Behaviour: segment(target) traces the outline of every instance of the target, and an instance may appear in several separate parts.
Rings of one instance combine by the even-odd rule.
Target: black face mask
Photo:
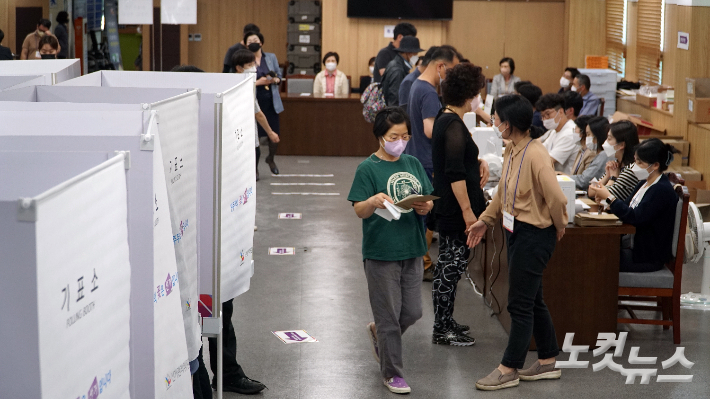
[[[56,55],[54,54],[40,54],[42,60],[43,59],[56,59]]]
[[[248,45],[248,49],[252,52],[257,52],[259,49],[260,51],[261,46],[259,43],[252,43]]]

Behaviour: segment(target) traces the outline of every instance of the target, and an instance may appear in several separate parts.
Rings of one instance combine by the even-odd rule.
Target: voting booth
[[[0,75],[0,91],[30,86],[43,85],[45,81],[45,77],[41,75],[16,75],[4,76]]]
[[[129,398],[131,352],[129,348],[131,309],[128,299],[133,289],[129,256],[126,172],[128,153],[106,152],[0,152],[0,260],[0,299],[7,305],[0,314],[0,353],[5,366],[0,374],[0,393],[6,398],[65,398],[86,397]]]
[[[54,85],[81,76],[81,68],[79,59],[56,59],[52,60],[20,60],[2,63],[0,70],[0,76],[40,76],[43,78],[38,80],[36,84],[47,85]]]
[[[128,187],[128,237],[130,249],[131,277],[130,309],[131,397],[191,397],[189,361],[196,356],[201,343],[197,312],[196,229],[190,234],[195,218],[197,161],[196,144],[198,92],[175,89],[151,90],[129,89],[37,87],[33,90],[21,89],[1,93],[0,115],[6,128],[0,131],[0,148],[13,151],[31,148],[37,151],[128,151],[131,168],[126,172]],[[102,101],[101,96],[110,97],[115,103],[122,99],[128,104],[42,102],[46,100],[58,101],[65,95],[90,101]],[[24,102],[6,101],[12,96],[25,96]]]
[[[96,86],[118,88],[167,88],[200,89],[199,175],[198,179],[199,195],[199,248],[200,294],[213,294],[213,264],[217,260],[217,267],[221,268],[219,275],[221,289],[220,302],[231,299],[247,291],[254,271],[252,261],[256,190],[255,165],[254,74],[248,74],[109,71],[99,71],[63,83],[59,86]],[[221,208],[218,213],[214,206],[216,191],[221,202]],[[218,237],[218,251],[216,255],[213,237]],[[219,172],[216,177],[220,184],[214,187],[216,165]]]

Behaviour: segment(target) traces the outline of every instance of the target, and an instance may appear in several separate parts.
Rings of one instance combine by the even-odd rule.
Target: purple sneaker
[[[374,322],[370,322],[367,326],[368,337],[369,337],[372,347],[372,352],[374,357],[378,364],[380,364],[379,352],[377,340],[377,337],[373,329],[375,327],[375,323]]]
[[[403,378],[396,376],[389,379],[384,379],[384,384],[391,392],[399,394],[406,394],[411,392],[411,389]]]

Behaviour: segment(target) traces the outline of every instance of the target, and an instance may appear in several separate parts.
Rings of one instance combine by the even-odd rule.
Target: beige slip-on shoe
[[[479,380],[475,384],[477,389],[481,390],[490,391],[519,386],[519,378],[517,370],[508,374],[504,374],[497,368],[486,377]]]
[[[555,369],[556,362],[551,364],[545,365],[541,365],[538,360],[530,368],[523,370],[519,370],[519,376],[520,380],[527,381],[533,381],[547,379],[559,379],[561,376],[561,369]]]

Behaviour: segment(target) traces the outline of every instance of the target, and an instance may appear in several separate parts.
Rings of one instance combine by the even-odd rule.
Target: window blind
[[[625,0],[606,0],[606,54],[608,57],[609,68],[614,70],[624,75],[625,69],[625,54],[624,31],[624,4]]]
[[[661,32],[663,0],[638,0],[638,7],[637,34],[637,75],[640,81],[644,83],[653,85],[661,83],[661,51],[660,47],[661,43]]]

